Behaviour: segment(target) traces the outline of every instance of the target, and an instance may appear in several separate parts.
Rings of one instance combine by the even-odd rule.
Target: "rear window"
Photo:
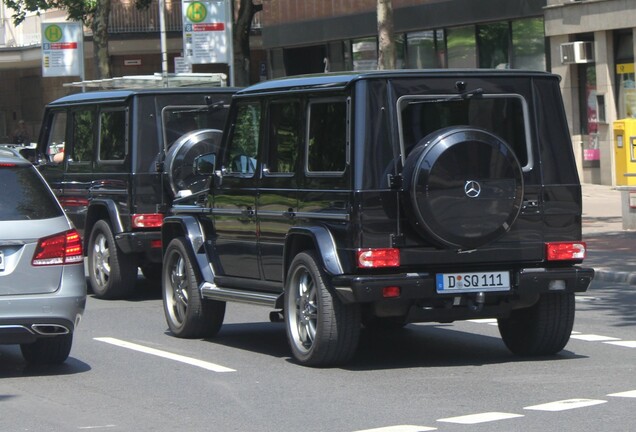
[[[490,95],[484,94],[467,98],[463,98],[456,95],[443,96],[420,96],[400,98],[399,105],[401,109],[401,133],[405,156],[426,136],[440,129],[451,126],[470,126],[484,129],[502,138],[514,151],[522,166],[527,170],[530,163],[529,159],[529,134],[526,103],[521,96],[513,94],[507,95],[502,94]]]
[[[54,218],[64,214],[57,202],[56,199],[31,166],[18,165],[16,166],[0,166],[0,188],[3,192],[0,196],[0,221],[33,220]]]

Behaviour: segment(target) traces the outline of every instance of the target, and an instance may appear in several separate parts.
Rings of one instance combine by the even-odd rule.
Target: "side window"
[[[335,174],[344,172],[347,162],[347,104],[345,100],[332,100],[330,101],[315,101],[310,103],[308,118],[309,119],[306,156],[306,169],[308,174]]]
[[[51,121],[51,125],[46,147],[46,155],[50,162],[61,163],[64,159],[64,151],[66,138],[65,137],[66,131],[67,115],[66,111],[59,111],[54,113]]]
[[[126,155],[126,135],[127,131],[126,118],[126,109],[119,109],[117,110],[109,110],[100,112],[99,147],[99,160],[104,161],[123,161]]]
[[[228,173],[232,174],[253,175],[256,169],[260,134],[260,129],[261,109],[259,103],[246,103],[238,106],[236,117],[233,127],[233,131],[227,151],[225,162],[225,167]]]
[[[269,135],[267,157],[267,169],[269,174],[285,174],[295,172],[298,153],[301,140],[300,130],[301,112],[300,102],[296,101],[291,101],[287,102],[275,102],[270,105],[269,114]]]
[[[93,112],[92,110],[74,111],[73,114],[73,144],[70,157],[69,162],[91,162],[93,154],[94,136],[96,128]]]

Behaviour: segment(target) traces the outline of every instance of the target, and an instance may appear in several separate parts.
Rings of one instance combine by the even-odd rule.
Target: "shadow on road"
[[[432,325],[409,325],[402,329],[390,331],[370,331],[362,328],[358,349],[353,359],[344,369],[356,371],[421,367],[455,367],[478,366],[516,362],[526,362],[570,360],[584,357],[566,350],[555,356],[525,358],[512,355],[499,338],[456,330],[452,325]],[[216,338],[207,339],[208,342],[278,358],[284,358],[293,363],[286,337],[284,324],[261,322],[257,323],[225,324]]]

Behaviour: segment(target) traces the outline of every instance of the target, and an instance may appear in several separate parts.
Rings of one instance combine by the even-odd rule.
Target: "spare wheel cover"
[[[439,130],[422,139],[408,156],[404,169],[404,183],[413,223],[419,233],[445,246],[467,249],[479,247],[495,240],[509,230],[519,213],[523,198],[523,178],[520,164],[510,146],[499,137],[485,130],[467,126],[457,126]]]
[[[196,174],[193,168],[194,161],[197,156],[208,153],[218,152],[219,147],[222,135],[222,131],[214,129],[200,129],[188,133],[177,139],[167,152],[165,160],[165,169],[167,173],[172,194],[176,196],[179,191],[184,190],[190,190],[192,194],[202,191],[206,185],[206,178]]]

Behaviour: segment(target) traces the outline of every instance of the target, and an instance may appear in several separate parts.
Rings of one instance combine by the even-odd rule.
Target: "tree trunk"
[[[98,79],[111,78],[111,68],[109,51],[108,47],[109,39],[108,31],[109,25],[109,17],[111,6],[111,0],[98,0],[95,12],[91,25],[93,33],[94,58],[95,64],[95,72]]]
[[[392,0],[377,0],[377,20],[379,45],[378,58],[378,69],[382,70],[391,69],[395,69],[396,65],[396,55],[395,40],[393,28],[393,17]]]
[[[233,43],[234,65],[234,86],[246,86],[250,84],[250,48],[249,39],[253,17],[258,12],[262,10],[262,5],[256,5],[250,0],[240,0],[238,15],[235,23],[233,27]],[[232,16],[236,16],[233,12]],[[234,8],[236,3],[233,3]]]

